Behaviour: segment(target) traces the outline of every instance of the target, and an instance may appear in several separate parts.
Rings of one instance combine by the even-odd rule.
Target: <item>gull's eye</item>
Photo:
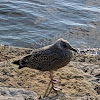
[[[63,46],[65,49],[67,47],[64,43]]]

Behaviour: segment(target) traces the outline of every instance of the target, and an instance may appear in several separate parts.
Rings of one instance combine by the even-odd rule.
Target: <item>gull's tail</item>
[[[21,60],[16,60],[18,61],[14,61],[13,64],[19,65],[18,69],[20,69],[24,67],[21,63]]]
[[[20,60],[16,60],[18,61],[14,61],[13,64],[20,65]]]
[[[22,59],[12,62],[14,64],[19,65],[19,69],[23,68],[23,67],[27,66],[28,60],[29,62],[29,57],[30,59],[31,55],[27,55],[29,56],[26,56]]]

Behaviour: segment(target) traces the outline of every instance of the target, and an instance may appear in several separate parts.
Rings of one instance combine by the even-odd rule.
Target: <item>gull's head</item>
[[[69,42],[68,41],[61,38],[57,40],[56,44],[60,49],[67,50],[71,50],[75,52],[77,52],[77,50],[73,48]]]

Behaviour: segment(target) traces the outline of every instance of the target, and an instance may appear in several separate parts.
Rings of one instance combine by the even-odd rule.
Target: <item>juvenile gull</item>
[[[16,64],[19,65],[19,69],[23,68],[24,67],[28,67],[34,69],[36,69],[42,71],[50,71],[50,75],[51,81],[50,81],[52,84],[52,88],[55,90],[57,90],[57,87],[54,86],[54,82],[55,80],[53,78],[53,70],[56,70],[67,65],[70,61],[72,57],[72,51],[73,51],[77,52],[78,51],[73,48],[72,47],[68,41],[61,38],[62,39],[60,39],[54,44],[38,49],[32,52],[33,53],[25,57],[20,60],[12,62],[14,63],[12,64]]]

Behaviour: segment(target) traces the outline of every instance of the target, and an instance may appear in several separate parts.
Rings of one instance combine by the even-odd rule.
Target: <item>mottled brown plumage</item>
[[[59,39],[55,44],[44,47],[37,50],[33,51],[33,53],[27,56],[20,60],[14,62],[12,63],[17,64],[19,65],[19,69],[24,68],[22,67],[27,67],[43,71],[50,71],[50,83],[45,93],[44,97],[49,95],[49,94],[51,90],[52,89],[56,91],[60,90],[61,88],[59,86],[55,86],[55,83],[59,83],[60,82],[59,79],[54,79],[53,74],[53,70],[56,70],[62,67],[63,67],[69,63],[72,57],[72,51],[70,50],[76,51],[74,52],[78,52],[76,50],[72,48],[69,42],[63,39]],[[48,90],[51,83],[52,83],[52,86],[48,94],[47,92]]]
[[[72,57],[72,53],[71,50],[75,50],[74,51],[76,50],[72,48],[68,41],[67,41],[63,39],[59,39],[55,44],[44,47],[36,50],[31,54],[18,61],[15,61],[14,64],[18,64],[19,65],[19,69],[25,67],[27,67],[40,70],[42,71],[46,71],[55,70],[60,68],[63,67],[69,63]]]

